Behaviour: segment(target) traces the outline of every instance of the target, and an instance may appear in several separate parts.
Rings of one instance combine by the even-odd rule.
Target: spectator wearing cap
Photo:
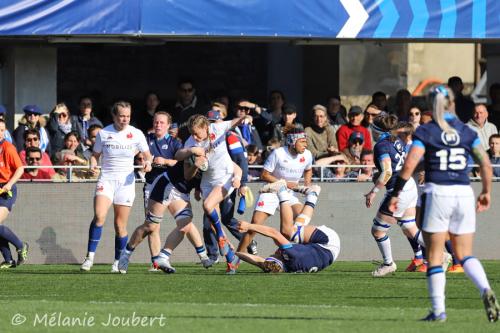
[[[6,129],[4,133],[4,139],[9,142],[14,144],[13,141],[12,135],[10,133],[8,129]],[[4,105],[0,104],[0,119],[5,121],[6,109]]]
[[[26,150],[37,147],[41,152],[40,145],[40,135],[38,130],[34,129],[29,129],[24,132],[24,136],[22,141],[24,142],[24,149],[19,154],[23,165],[27,165],[26,154]],[[40,165],[43,166],[47,166],[47,168],[40,169],[47,173],[51,176],[55,175],[55,171],[52,167],[53,165],[51,159],[47,153],[42,151]]]
[[[76,125],[76,130],[80,136],[83,145],[88,148],[90,144],[88,136],[88,129],[94,125],[98,125],[103,129],[103,124],[98,118],[94,116],[93,109],[93,103],[92,99],[88,96],[82,96],[79,100],[79,114],[71,116],[71,123]]]
[[[494,134],[498,134],[498,131],[496,127],[493,123],[488,122],[488,111],[485,104],[477,104],[475,107],[473,117],[467,124],[470,128],[477,132],[482,145],[485,151],[489,149],[489,144],[488,144],[490,136]]]
[[[64,145],[64,139],[65,135],[73,131],[79,131],[78,122],[76,117],[70,117],[70,113],[67,107],[64,103],[60,103],[55,106],[51,112],[49,122],[47,128],[49,134],[50,140],[50,151],[54,154],[58,151],[62,149]]]
[[[275,125],[273,133],[273,137],[277,138],[280,142],[282,146],[285,144],[286,134],[291,128],[295,128],[299,129],[304,130],[303,125],[297,121],[297,111],[294,105],[285,105],[282,112],[281,117],[281,121]]]
[[[41,150],[37,147],[33,146],[25,149],[26,155],[26,163],[27,167],[24,170],[24,172],[20,179],[33,181],[36,180],[50,180],[52,177],[51,173],[49,173],[47,169],[41,168],[31,168],[34,167],[41,167],[42,154]]]
[[[243,139],[243,143],[245,147],[251,144],[258,146],[259,151],[263,151],[264,148],[262,143],[261,138],[256,128],[253,123],[255,119],[260,117],[258,112],[262,112],[260,108],[255,104],[245,99],[240,99],[236,105],[235,111],[234,113],[236,117],[251,116],[252,122],[245,122],[239,125],[235,129],[236,133]]]
[[[338,152],[338,146],[333,127],[330,126],[327,114],[327,109],[323,106],[318,104],[318,105],[313,106],[312,110],[313,116],[313,125],[304,129],[307,136],[307,147],[311,152],[315,160],[315,164],[322,165],[327,165],[332,163],[332,156]]]
[[[14,131],[13,135],[16,148],[20,153],[24,148],[24,134],[26,130],[31,129],[36,129],[39,133],[40,143],[39,147],[42,152],[46,152],[50,154],[50,144],[49,137],[44,127],[45,123],[46,123],[45,118],[42,117],[42,112],[40,108],[36,105],[26,105],[23,109],[25,115],[20,119],[18,127]]]
[[[464,85],[461,78],[457,76],[453,76],[448,79],[448,85],[453,92],[454,96],[455,112],[457,116],[461,121],[465,123],[469,121],[472,117],[474,110],[474,102],[470,98],[463,95]]]
[[[349,150],[349,138],[353,132],[360,132],[363,136],[364,141],[363,146],[364,149],[372,149],[371,137],[368,129],[361,125],[363,118],[363,113],[362,109],[358,106],[352,106],[348,112],[348,116],[349,122],[345,124],[340,127],[336,134],[339,151],[345,154],[350,158],[351,158]]]
[[[362,149],[363,151],[363,146],[365,139],[363,133],[355,131],[356,132],[351,133],[350,137],[349,138],[349,148],[350,160],[351,164],[360,164],[360,160]],[[359,169],[353,169],[353,171],[357,171]]]

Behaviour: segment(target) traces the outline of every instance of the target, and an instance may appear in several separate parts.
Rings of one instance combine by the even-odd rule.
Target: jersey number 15
[[[464,170],[467,165],[467,160],[465,156],[465,148],[450,148],[449,151],[447,149],[443,149],[436,152],[436,156],[440,158],[440,165],[439,169],[442,171],[451,170]]]

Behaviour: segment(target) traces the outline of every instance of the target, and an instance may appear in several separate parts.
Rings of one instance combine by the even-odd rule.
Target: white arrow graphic
[[[369,16],[368,14],[359,0],[340,0],[343,6],[349,15],[349,18],[340,31],[337,35],[338,38],[356,38]]]

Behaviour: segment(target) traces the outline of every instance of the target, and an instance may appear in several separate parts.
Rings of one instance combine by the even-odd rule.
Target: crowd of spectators
[[[393,99],[382,91],[375,91],[370,102],[364,106],[354,105],[347,108],[343,105],[340,96],[331,96],[325,100],[325,104],[315,104],[308,113],[287,102],[285,95],[281,90],[272,90],[266,107],[258,105],[250,98],[240,98],[232,105],[228,94],[221,93],[207,102],[198,97],[195,83],[189,79],[182,79],[177,84],[175,105],[163,105],[158,92],[150,91],[145,94],[143,107],[134,108],[132,124],[145,133],[151,131],[153,115],[156,111],[163,110],[171,113],[173,121],[169,134],[184,142],[189,135],[187,125],[189,117],[195,114],[205,114],[212,109],[219,111],[223,117],[228,119],[245,115],[251,116],[252,121],[239,125],[235,130],[246,148],[249,168],[249,180],[259,180],[262,164],[271,151],[285,144],[286,132],[293,128],[303,129],[307,136],[308,147],[314,158],[314,176],[328,181],[371,181],[374,172],[373,148],[375,144],[372,125],[374,118],[383,112],[395,114],[399,117],[398,136],[410,146],[412,135],[417,127],[432,120],[432,113],[424,99],[413,97],[407,89],[398,90]],[[6,131],[6,139],[14,144],[26,168],[22,179],[31,181],[38,180],[49,180],[56,181],[96,179],[86,168],[72,168],[70,173],[68,166],[88,166],[90,157],[97,133],[107,124],[94,116],[92,97],[82,96],[78,101],[78,109],[73,112],[63,103],[57,104],[46,116],[37,105],[27,105],[23,108],[24,114],[12,132]],[[491,104],[476,104],[467,96],[463,94],[464,85],[459,77],[454,76],[448,79],[448,85],[455,93],[455,108],[458,118],[477,132],[483,146],[488,152],[493,164],[500,164],[500,136],[497,131],[500,124],[500,84],[492,84],[489,91]],[[0,105],[0,118],[5,117],[6,108]],[[494,167],[494,177],[500,177],[500,167]],[[138,180],[144,176],[139,169],[136,173]],[[310,126],[304,127],[299,118]]]

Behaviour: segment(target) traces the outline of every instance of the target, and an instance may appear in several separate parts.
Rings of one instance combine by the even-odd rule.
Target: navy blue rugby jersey
[[[328,236],[320,230],[316,229],[311,236],[310,243],[304,244],[289,244],[282,246],[280,250],[283,257],[284,267],[286,272],[294,273],[295,272],[316,272],[324,269],[333,263],[333,254],[328,250],[318,244],[327,244],[329,240]]]
[[[386,190],[392,190],[395,184],[397,176],[402,168],[406,156],[405,145],[399,138],[392,137],[389,133],[385,133],[381,135],[374,148],[374,154],[375,164],[377,168],[381,173],[382,169],[382,160],[385,158],[390,158],[391,162],[392,176],[386,184]]]
[[[437,123],[433,121],[427,124],[419,126],[414,136],[413,145],[425,149],[424,159],[425,171],[425,181],[428,182],[443,185],[468,185],[470,182],[469,175],[469,169],[466,162],[471,161],[472,149],[481,144],[480,140],[476,132],[460,121],[453,115],[446,113],[445,118],[449,125],[454,129],[453,133],[444,133]]]
[[[189,193],[196,183],[196,179],[192,179],[191,181],[185,181],[184,174],[183,162],[179,161],[177,164],[171,167],[153,167],[151,171],[146,174],[146,183],[152,183],[156,177],[166,172],[169,180],[176,188],[178,190],[184,193]],[[147,139],[150,151],[153,157],[160,157],[168,159],[174,159],[176,152],[183,147],[181,141],[167,134],[166,136],[160,139],[157,139],[154,133],[148,133]]]

